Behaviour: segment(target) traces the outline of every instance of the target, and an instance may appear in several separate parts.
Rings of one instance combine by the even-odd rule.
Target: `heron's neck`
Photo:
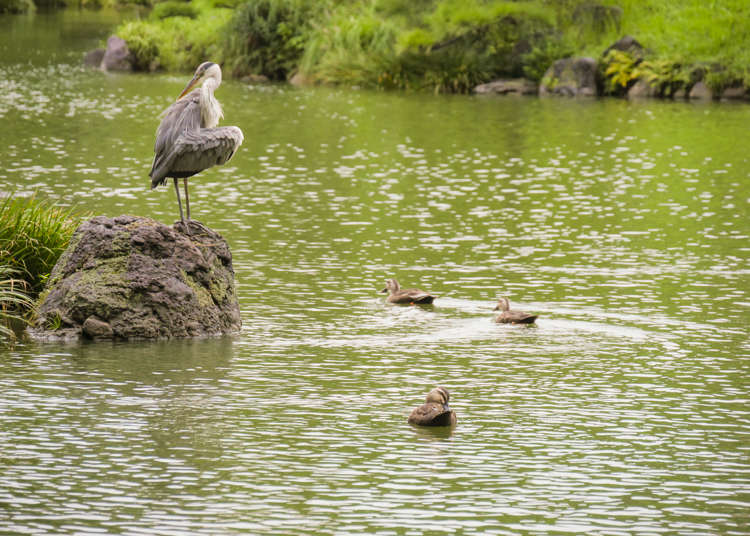
[[[213,78],[208,78],[201,87],[200,96],[201,122],[203,128],[211,128],[215,127],[223,116],[221,105],[215,98],[213,94],[215,89],[220,85],[221,81]]]

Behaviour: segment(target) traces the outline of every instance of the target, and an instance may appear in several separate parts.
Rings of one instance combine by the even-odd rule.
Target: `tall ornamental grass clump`
[[[0,200],[0,266],[5,266],[16,271],[19,279],[23,280],[27,286],[22,290],[34,299],[41,291],[47,278],[58,259],[68,245],[71,237],[82,217],[70,209],[58,207],[47,201],[39,200],[35,197],[23,198],[10,196]]]
[[[28,285],[25,281],[17,278],[17,271],[9,266],[0,265],[0,345],[16,339],[15,328],[22,326],[25,322],[25,312],[30,310],[33,305],[33,300],[26,292]]]
[[[225,37],[222,44],[224,64],[228,67],[229,72],[235,75],[252,74],[263,75],[272,80],[286,80],[296,69],[304,50],[312,16],[321,6],[315,3],[302,0],[249,0],[240,5],[235,11],[225,30]]]

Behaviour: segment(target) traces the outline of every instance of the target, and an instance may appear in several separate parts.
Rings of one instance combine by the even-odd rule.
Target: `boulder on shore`
[[[98,69],[100,67],[106,51],[102,48],[98,48],[88,52],[84,55],[83,62],[84,66]]]
[[[133,58],[124,39],[113,35],[108,38],[107,42],[107,46],[100,63],[100,69],[104,71],[133,71]]]
[[[538,91],[538,86],[532,81],[522,78],[514,79],[501,79],[478,85],[472,90],[476,94],[497,94],[506,95],[510,94],[517,95],[535,95]]]
[[[30,331],[32,337],[40,339],[147,339],[210,336],[238,332],[241,324],[230,251],[226,241],[217,233],[192,219],[189,224],[191,235],[186,234],[181,223],[168,226],[147,218],[125,215],[113,218],[98,216],[82,224],[75,232],[68,247],[55,266],[40,299],[36,324]]]
[[[543,77],[539,89],[539,96],[551,95],[574,96],[597,96],[597,90],[596,82],[597,64],[595,59],[582,57],[580,58],[566,58],[555,61]]]

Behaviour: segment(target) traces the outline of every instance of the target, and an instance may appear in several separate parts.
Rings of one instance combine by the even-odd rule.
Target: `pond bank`
[[[573,58],[596,59],[596,95],[681,98],[692,92],[713,98],[746,98],[750,84],[750,58],[740,37],[750,31],[750,6],[734,6],[712,11],[698,2],[609,0],[574,0],[562,6],[540,1],[511,2],[494,0],[485,2],[454,2],[447,0],[429,0],[414,6],[400,0],[372,5],[364,2],[303,4],[292,0],[251,0],[232,7],[209,7],[201,2],[158,4],[147,19],[125,22],[115,31],[129,46],[134,70],[190,71],[207,58],[222,64],[227,75],[242,78],[250,75],[276,81],[294,80],[308,83],[448,93],[471,93],[480,85],[500,79],[523,78],[556,94],[557,76],[549,73],[558,60]],[[613,44],[629,34],[631,46],[617,47]],[[705,32],[694,31],[699,25]]]

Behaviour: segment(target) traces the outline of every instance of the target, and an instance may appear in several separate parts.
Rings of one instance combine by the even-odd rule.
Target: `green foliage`
[[[26,324],[25,312],[30,310],[33,306],[33,300],[28,294],[28,285],[24,280],[17,278],[18,271],[8,265],[0,265],[0,345],[11,343],[16,340],[16,332],[14,328]]]
[[[605,67],[604,74],[605,78],[606,90],[607,94],[621,94],[629,87],[635,83],[640,76],[640,72],[637,67],[641,59],[626,52],[617,50],[611,50],[604,59]]]
[[[45,201],[40,201],[35,198],[20,198],[6,197],[0,204],[0,265],[8,266],[17,271],[19,276],[27,285],[26,290],[32,297],[37,295],[58,259],[67,246],[71,236],[82,217],[67,209],[57,207]]]
[[[159,68],[176,71],[189,71],[208,59],[217,57],[220,53],[217,36],[221,34],[231,14],[231,10],[222,8],[212,8],[208,2],[200,3],[194,2],[188,5],[197,14],[195,18],[180,16],[170,16],[157,20],[139,20],[127,22],[118,28],[117,34],[125,40],[134,58],[134,67],[138,70],[152,70]]]
[[[379,86],[378,80],[385,72],[397,69],[394,62],[395,27],[386,21],[382,21],[371,11],[356,17],[340,14],[333,17],[330,26],[323,28],[316,28],[307,46],[301,65],[301,70],[316,79],[328,83],[346,83],[367,86]]]
[[[227,37],[223,45],[225,63],[233,74],[262,74],[273,80],[285,80],[298,64],[305,47],[306,32],[312,11],[309,3],[302,0],[250,0],[239,7],[233,15],[227,27]]]
[[[563,58],[572,56],[574,51],[573,47],[560,39],[553,38],[542,42],[542,43],[533,47],[531,51],[523,56],[523,73],[526,78],[535,81],[540,81],[549,67],[556,61]]]
[[[609,57],[603,71],[609,93],[620,94],[640,77],[654,86],[660,94],[668,95],[686,84],[685,77],[697,65],[721,64],[722,68],[707,68],[706,82],[716,89],[749,82],[750,59],[750,2],[742,0],[489,0],[322,0],[313,3],[302,0],[193,0],[184,4],[172,0],[156,5],[150,21],[125,23],[117,33],[126,39],[142,70],[158,66],[171,70],[191,70],[206,58],[221,61],[230,75],[261,74],[282,81],[298,70],[312,80],[385,88],[422,88],[441,91],[469,91],[471,84],[499,77],[522,76],[538,81],[555,60],[572,55],[600,58],[603,50],[625,34],[634,35],[648,51],[641,67],[639,58]]]
[[[170,0],[156,4],[150,14],[150,19],[159,20],[179,16],[194,19],[198,16],[198,11],[192,4],[179,1]]]
[[[687,88],[691,81],[691,74],[690,70],[685,68],[681,62],[663,59],[654,59],[641,62],[636,69],[636,73],[639,78],[646,81],[656,92],[659,96],[670,97],[674,95],[677,90]]]
[[[36,7],[33,0],[0,0],[0,13],[27,13],[35,11]]]
[[[141,21],[137,20],[128,22],[121,26],[116,34],[126,41],[128,47],[134,59],[134,68],[138,70],[149,70],[150,66],[156,61],[160,53],[160,46],[164,38],[164,33],[160,27],[145,21]]]
[[[310,77],[329,83],[347,83],[373,87],[427,89],[440,92],[468,92],[477,84],[503,74],[517,76],[521,74],[524,54],[530,52],[534,45],[543,41],[553,18],[552,13],[538,2],[530,1],[525,2],[446,0],[439,2],[420,2],[421,14],[407,7],[407,3],[390,0],[385,7],[366,8],[362,6],[342,5],[331,14],[326,26],[314,26],[300,69]],[[393,13],[399,15],[382,18]]]
[[[728,67],[720,67],[715,65],[713,69],[710,69],[705,73],[704,80],[707,86],[711,89],[714,94],[720,94],[725,88],[742,86],[740,87],[750,88],[750,66],[742,67],[735,65]]]

